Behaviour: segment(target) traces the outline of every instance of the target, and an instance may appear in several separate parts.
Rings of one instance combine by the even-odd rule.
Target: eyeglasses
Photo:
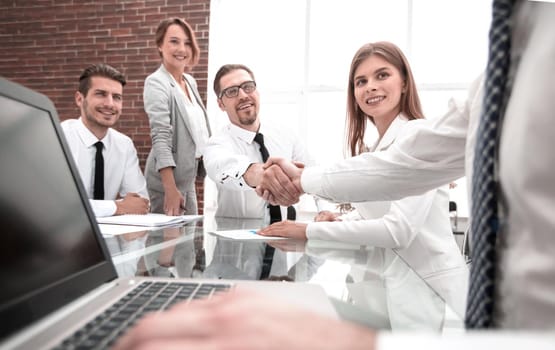
[[[229,87],[221,91],[219,95],[220,100],[224,95],[229,98],[233,98],[237,97],[239,93],[239,89],[241,89],[247,94],[249,94],[256,90],[256,82],[254,81],[246,81],[239,85]]]

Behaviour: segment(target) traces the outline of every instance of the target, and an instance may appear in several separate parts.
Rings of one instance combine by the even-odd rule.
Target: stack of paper
[[[140,226],[157,227],[181,224],[197,220],[203,217],[200,215],[192,215],[170,216],[162,214],[152,213],[144,215],[136,215],[132,214],[103,217],[97,217],[97,222],[101,224],[112,224],[123,225]]]
[[[241,229],[239,230],[232,230],[212,231],[211,233],[227,238],[235,239],[240,240],[278,240],[289,239],[285,237],[271,236],[264,236],[257,234],[257,229]]]

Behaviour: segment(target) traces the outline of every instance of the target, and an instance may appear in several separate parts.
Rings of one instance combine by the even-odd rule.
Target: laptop
[[[115,341],[110,337],[121,335],[144,314],[168,307],[177,301],[209,296],[218,291],[236,288],[252,288],[267,294],[269,298],[281,298],[325,315],[337,317],[335,310],[320,286],[310,284],[250,281],[144,278],[118,278],[117,274],[93,213],[59,124],[58,116],[53,104],[46,96],[0,77],[0,228],[0,255],[1,265],[0,280],[4,281],[0,293],[0,349],[109,348]],[[88,331],[94,332],[94,337],[85,336]]]

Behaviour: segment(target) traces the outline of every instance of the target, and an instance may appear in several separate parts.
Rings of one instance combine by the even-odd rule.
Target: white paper
[[[285,237],[271,236],[263,236],[256,233],[258,229],[242,229],[240,230],[234,230],[212,231],[211,233],[224,237],[233,239],[242,240],[278,240],[289,239]]]
[[[144,215],[136,215],[132,214],[103,217],[96,217],[98,224],[108,224],[123,225],[138,226],[157,227],[180,224],[197,220],[203,217],[200,215],[192,215],[172,216],[168,216],[163,214],[151,213]]]
[[[135,226],[125,225],[99,224],[100,232],[105,236],[121,235],[121,234],[157,229],[156,227]]]

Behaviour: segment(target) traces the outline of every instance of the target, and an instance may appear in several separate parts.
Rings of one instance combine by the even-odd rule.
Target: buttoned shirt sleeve
[[[145,178],[140,168],[137,152],[131,139],[126,138],[121,141],[122,154],[125,154],[121,160],[123,162],[124,170],[123,176],[120,181],[118,193],[122,198],[129,193],[138,193],[141,197],[149,199],[149,197]],[[119,181],[119,177],[114,177],[114,181]],[[117,166],[115,163],[114,168]]]
[[[209,139],[203,153],[204,164],[207,174],[215,183],[224,188],[234,190],[253,190],[243,179],[243,175],[253,162],[252,157],[259,157],[253,150],[249,150],[246,146],[240,147],[228,131],[223,131],[222,133]]]

